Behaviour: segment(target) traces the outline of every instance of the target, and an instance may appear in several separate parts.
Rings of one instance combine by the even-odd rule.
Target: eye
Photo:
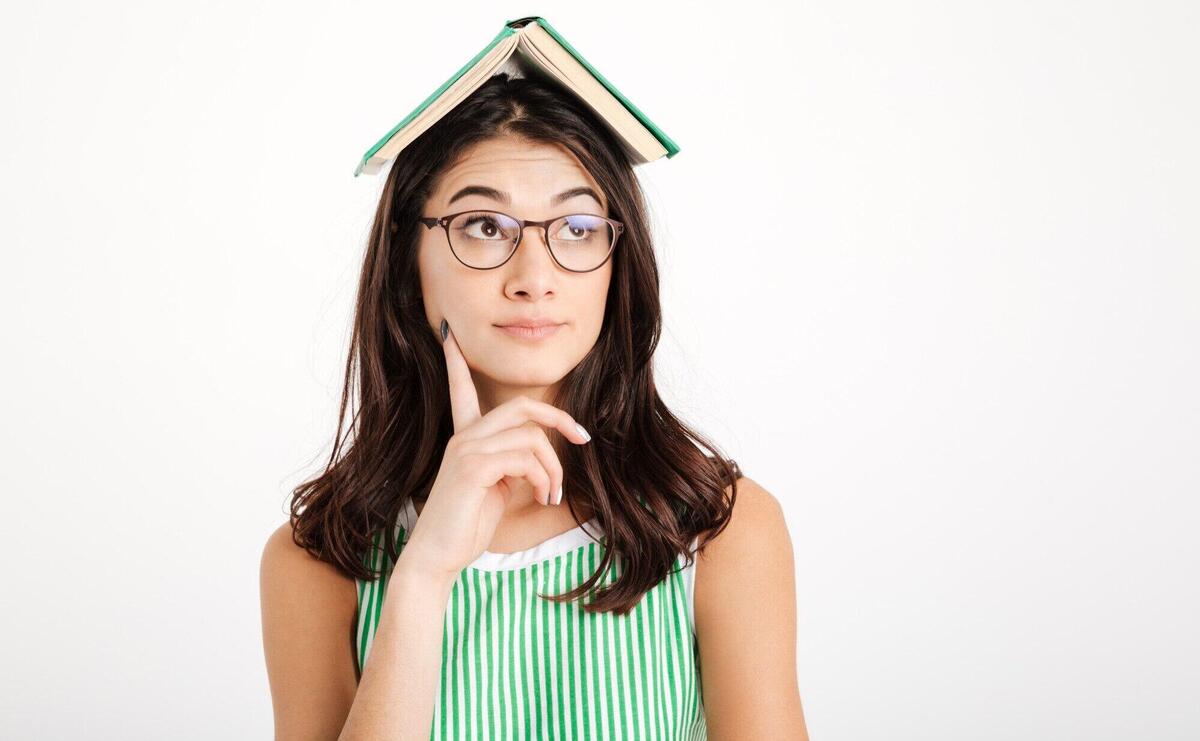
[[[557,239],[568,241],[586,241],[595,237],[602,227],[607,228],[607,222],[597,217],[589,215],[573,215],[567,217],[561,230],[555,235]]]
[[[461,217],[458,230],[470,239],[479,239],[485,241],[506,241],[511,239],[512,235],[499,223],[494,215],[485,213],[467,214]]]

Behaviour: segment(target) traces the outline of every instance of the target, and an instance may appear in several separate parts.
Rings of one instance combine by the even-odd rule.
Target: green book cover
[[[458,70],[368,150],[362,157],[354,172],[355,178],[361,173],[368,162],[388,141],[430,105],[505,38],[514,34],[525,23],[535,21],[567,51],[635,117],[654,135],[667,151],[666,157],[670,158],[680,151],[678,145],[672,140],[581,55],[542,17],[531,16],[507,21],[499,33],[479,52]]]

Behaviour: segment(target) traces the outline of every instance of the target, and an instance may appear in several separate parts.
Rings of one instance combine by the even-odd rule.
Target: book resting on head
[[[529,16],[506,22],[500,32],[479,52],[385,135],[363,155],[354,173],[376,174],[403,149],[493,76],[504,71],[511,77],[538,77],[552,82],[590,107],[616,136],[635,165],[675,155],[680,148],[641,111],[589,63],[541,16]]]

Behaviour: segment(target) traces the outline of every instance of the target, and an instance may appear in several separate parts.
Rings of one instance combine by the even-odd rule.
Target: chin
[[[565,374],[549,372],[544,368],[530,369],[526,372],[522,372],[511,367],[496,377],[497,382],[507,386],[526,387],[548,387],[560,382]]]
[[[565,359],[544,353],[539,357],[530,357],[523,353],[499,352],[490,356],[495,360],[479,370],[496,383],[507,386],[536,387],[547,387],[558,383],[570,369],[570,365]]]

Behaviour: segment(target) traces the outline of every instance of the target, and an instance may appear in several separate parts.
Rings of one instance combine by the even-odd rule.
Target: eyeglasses
[[[484,270],[499,267],[509,260],[519,246],[525,227],[535,226],[543,228],[551,256],[560,267],[571,272],[588,272],[600,268],[608,259],[625,227],[621,222],[590,214],[571,214],[544,221],[521,220],[500,212],[487,210],[473,210],[440,217],[421,217],[418,222],[431,229],[439,225],[444,228],[451,251],[459,261],[468,267]]]

